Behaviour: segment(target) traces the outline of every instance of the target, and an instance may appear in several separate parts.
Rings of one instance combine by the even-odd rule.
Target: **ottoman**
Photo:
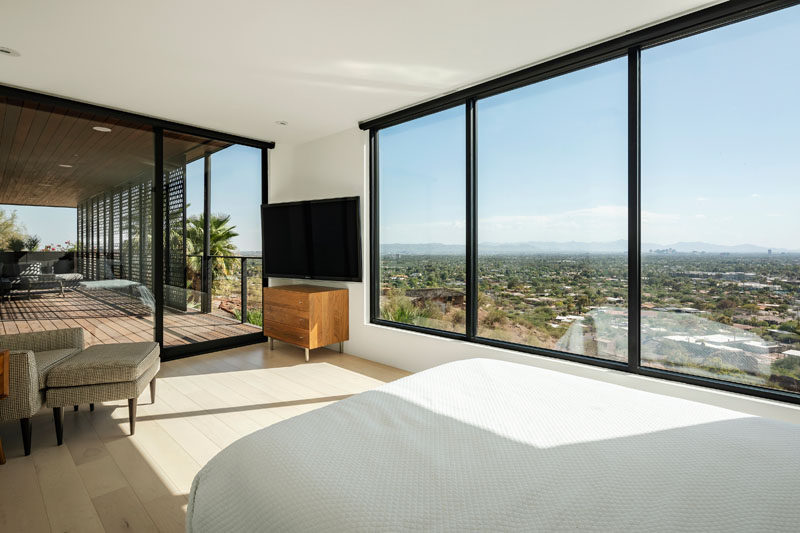
[[[112,344],[93,345],[51,369],[46,379],[45,406],[53,409],[58,445],[63,444],[63,407],[89,403],[127,399],[129,411],[130,431],[131,436],[135,431],[136,408],[138,397],[149,384],[152,403],[155,399],[155,378],[160,368],[159,345],[154,342]]]

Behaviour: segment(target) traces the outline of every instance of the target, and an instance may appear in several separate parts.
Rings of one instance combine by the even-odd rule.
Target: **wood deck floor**
[[[77,413],[69,409],[64,414],[64,444],[57,447],[51,409],[43,409],[33,419],[32,454],[25,458],[18,422],[0,422],[0,435],[9,461],[0,467],[0,532],[184,531],[187,498],[193,477],[217,452],[239,438],[274,423],[326,405],[409,374],[404,371],[327,349],[313,350],[310,363],[304,363],[303,350],[277,341],[273,352],[262,344],[162,363],[158,379],[156,403],[151,405],[148,390],[139,400],[136,434],[130,437],[126,401],[106,402],[91,412],[83,405]]]
[[[0,310],[0,334],[8,334],[76,327],[82,327],[85,331],[85,342],[87,346],[102,343],[152,341],[154,337],[154,322],[151,310],[135,298],[109,290],[86,290],[67,290],[63,297],[55,292],[34,293],[29,297],[23,294],[14,296],[11,301],[3,301]],[[167,309],[164,316],[164,341],[167,346],[181,345],[259,332],[260,327],[242,323],[222,314],[204,314],[192,311],[184,313]]]

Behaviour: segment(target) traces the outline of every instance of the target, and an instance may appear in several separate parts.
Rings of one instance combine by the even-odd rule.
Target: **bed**
[[[800,426],[525,365],[484,359],[470,359],[439,366],[282,422],[244,437],[219,453],[196,475],[189,498],[187,531],[425,531],[582,530],[718,531],[797,530],[800,522]]]

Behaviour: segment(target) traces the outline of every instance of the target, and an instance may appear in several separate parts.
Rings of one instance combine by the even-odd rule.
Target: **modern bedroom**
[[[0,26],[0,531],[225,531],[798,531],[800,512],[800,142],[800,2],[792,0],[669,1],[331,2],[51,3],[36,1],[4,5]]]

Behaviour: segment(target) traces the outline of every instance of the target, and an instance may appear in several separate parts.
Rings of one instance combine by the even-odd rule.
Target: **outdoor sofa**
[[[33,290],[59,290],[63,297],[65,289],[77,287],[83,279],[83,275],[72,271],[72,262],[65,260],[56,260],[54,261],[41,261],[10,263],[3,263],[0,275],[0,304],[4,298],[10,299],[13,292],[25,292],[29,298]]]

